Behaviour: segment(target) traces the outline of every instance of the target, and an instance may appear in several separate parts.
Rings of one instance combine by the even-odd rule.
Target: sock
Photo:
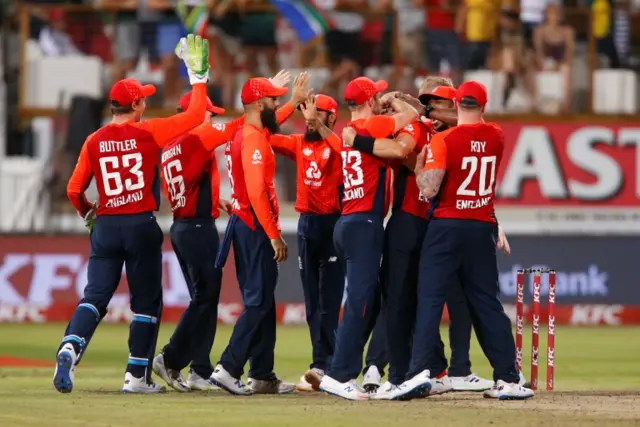
[[[127,372],[131,373],[135,378],[147,377],[149,382],[151,374],[149,367],[154,355],[158,329],[158,318],[150,315],[134,314],[132,323],[130,324],[129,347],[130,353],[127,368]]]
[[[71,320],[67,326],[64,336],[60,345],[59,350],[66,343],[72,344],[78,358],[77,363],[79,363],[81,356],[86,349],[89,341],[96,329],[102,317],[98,309],[93,304],[82,302],[76,307]]]

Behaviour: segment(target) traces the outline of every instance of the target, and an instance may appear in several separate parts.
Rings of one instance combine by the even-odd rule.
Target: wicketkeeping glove
[[[96,206],[94,203],[94,207],[86,214],[84,218],[85,226],[89,231],[91,233],[93,229],[95,223],[96,215]]]
[[[189,79],[191,85],[199,83],[205,83],[208,81],[209,63],[209,44],[208,40],[204,39],[200,36],[190,34],[186,37],[181,38],[175,49],[175,53],[185,64],[188,71]]]

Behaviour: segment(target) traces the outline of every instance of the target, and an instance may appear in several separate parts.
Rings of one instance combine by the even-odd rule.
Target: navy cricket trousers
[[[333,231],[340,214],[321,215],[304,213],[299,217],[297,236],[299,254],[298,261],[305,302],[306,315],[312,346],[312,362],[309,368],[316,368],[326,370],[334,353],[336,331],[338,326],[341,305],[344,292],[345,275],[342,263],[338,259],[333,240]]]
[[[181,268],[191,297],[191,301],[182,316],[169,342],[163,349],[166,366],[172,369],[181,370],[191,362],[191,368],[202,378],[209,378],[214,370],[209,359],[216,333],[217,311],[221,288],[222,270],[214,267],[219,245],[219,236],[214,222],[210,219],[175,219],[170,231],[172,245]]]
[[[234,378],[240,378],[244,372],[244,367],[248,360],[250,364],[249,377],[258,380],[271,380],[276,378],[274,371],[274,352],[276,340],[276,321],[275,290],[278,278],[278,266],[274,258],[275,254],[269,238],[258,223],[256,230],[251,229],[235,215],[231,217],[220,252],[226,252],[232,241],[233,245],[237,277],[244,305],[244,309],[234,327],[230,341],[219,362]]]
[[[347,298],[344,309],[342,321],[338,328],[334,355],[328,373],[330,377],[340,382],[346,382],[358,377],[362,368],[362,358],[366,339],[365,332],[369,314],[376,302],[376,294],[380,292],[378,279],[384,238],[383,220],[377,215],[361,213],[356,213],[340,217],[334,229],[334,241],[338,255],[345,267],[347,279]]]
[[[385,234],[385,241],[381,271],[381,282],[385,298],[386,318],[387,351],[389,360],[389,381],[397,386],[403,382],[408,371],[411,357],[411,340],[416,313],[416,302],[418,275],[418,270],[422,245],[428,222],[424,219],[396,209],[387,223]]]
[[[425,238],[421,255],[418,284],[418,303],[409,376],[414,376],[428,368],[434,376],[439,370],[432,366],[439,340],[439,327],[444,305],[448,295],[448,287],[458,278],[468,304],[473,325],[482,349],[494,369],[494,382],[500,379],[513,384],[519,380],[515,364],[515,347],[510,320],[505,313],[499,298],[498,270],[496,251],[497,227],[492,223],[470,220],[442,219],[431,219]]]
[[[152,212],[133,215],[98,216],[90,236],[91,248],[88,266],[88,283],[84,290],[84,296],[78,305],[66,330],[62,343],[71,342],[78,354],[83,355],[99,323],[106,314],[108,305],[120,282],[124,264],[130,293],[130,307],[133,313],[133,319],[130,325],[128,371],[138,378],[146,376],[149,382],[152,369],[148,369],[154,356],[156,343],[162,308],[162,244],[164,236]]]

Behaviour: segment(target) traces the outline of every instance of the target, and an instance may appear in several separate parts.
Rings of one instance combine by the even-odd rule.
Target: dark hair
[[[117,101],[113,100],[110,100],[110,109],[112,114],[115,115],[120,115],[127,114],[133,112],[133,104],[124,105],[120,105]]]

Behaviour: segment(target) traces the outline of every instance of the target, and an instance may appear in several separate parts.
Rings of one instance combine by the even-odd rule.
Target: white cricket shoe
[[[502,400],[523,400],[534,396],[534,392],[530,389],[522,386],[516,383],[507,383],[502,380],[498,380],[490,390],[486,390],[482,395],[486,398],[490,398]]]
[[[428,396],[432,386],[432,381],[430,377],[430,370],[425,370],[417,375],[401,384],[395,389],[388,393],[388,400],[409,400]]]
[[[438,378],[431,378],[431,384],[432,386],[429,392],[429,396],[442,394],[454,391],[454,387],[452,383],[453,379],[446,375],[442,376],[444,377]]]
[[[219,388],[214,384],[210,378],[204,378],[199,375],[194,371],[190,369],[187,379],[187,385],[191,390],[198,391],[210,391],[219,390]]]
[[[253,394],[288,394],[293,392],[296,390],[296,386],[290,383],[286,383],[279,379],[269,380],[257,380],[250,378],[248,378],[247,386],[252,390]]]
[[[479,392],[491,389],[494,384],[492,381],[481,378],[473,373],[465,377],[449,377],[453,390],[454,391],[460,391]],[[432,392],[433,395],[433,389]]]
[[[317,368],[313,368],[309,370],[312,371],[319,377],[319,380],[314,380],[315,385],[316,383],[316,388],[314,388],[313,384],[307,380],[307,372],[300,378],[300,382],[296,386],[296,390],[303,392],[311,392],[318,391],[318,387],[321,380],[324,375],[324,370]]]
[[[190,392],[191,390],[187,384],[180,371],[172,369],[166,367],[164,357],[162,353],[159,353],[154,359],[152,365],[153,372],[164,380],[170,387],[179,392]]]
[[[216,366],[211,378],[213,383],[222,389],[234,395],[250,395],[253,393],[252,389],[244,384],[240,379],[232,377],[230,373],[220,364]]]
[[[375,393],[371,393],[369,396],[370,399],[377,400],[391,400],[393,392],[397,390],[399,387],[387,381],[377,389]]]
[[[166,392],[166,387],[158,385],[154,383],[147,383],[144,377],[138,378],[134,377],[131,373],[127,372],[125,375],[125,379],[123,387],[121,392],[128,393],[151,394],[162,393]]]
[[[56,390],[62,393],[68,393],[72,392],[75,373],[75,364],[77,360],[77,356],[74,348],[72,344],[66,343],[59,351],[56,358],[56,367],[53,379],[53,383]]]
[[[380,386],[382,377],[377,367],[375,366],[370,366],[365,373],[361,387],[368,393],[375,393]]]
[[[320,384],[319,389],[327,393],[348,400],[368,400],[369,395],[362,390],[360,388],[357,384],[356,380],[352,380],[342,383],[326,375],[324,375]]]
[[[522,371],[520,371],[519,374],[519,380],[518,384],[521,386],[528,388],[530,388],[530,384],[526,379]]]

